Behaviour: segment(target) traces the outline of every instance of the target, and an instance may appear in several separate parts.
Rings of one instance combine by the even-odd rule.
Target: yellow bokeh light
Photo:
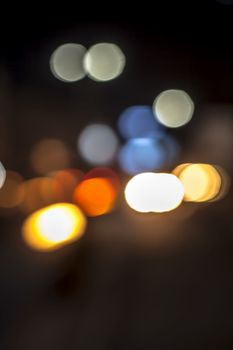
[[[221,185],[221,177],[219,173],[212,165],[206,164],[183,164],[174,169],[173,173],[177,175],[181,181],[184,187],[185,192],[184,201],[203,202],[208,201],[216,197],[220,191]]]
[[[184,191],[183,186],[179,179],[175,175],[171,174],[161,173],[143,173],[135,176],[130,180],[126,186],[125,191],[125,195],[126,201],[131,208],[139,212],[158,212],[158,213],[170,211],[174,209],[180,205],[182,201],[184,195]]]
[[[65,244],[70,243],[78,239],[84,234],[86,226],[86,219],[84,215],[78,207],[72,204],[64,203],[51,205],[31,214],[25,221],[22,228],[23,239],[30,247],[36,250],[43,251],[55,250]]]

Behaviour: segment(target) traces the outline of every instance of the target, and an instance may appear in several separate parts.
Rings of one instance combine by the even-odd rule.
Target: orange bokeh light
[[[78,169],[66,169],[51,174],[52,179],[57,183],[58,187],[58,191],[57,195],[60,201],[66,202],[70,202],[72,201],[73,193],[78,184],[80,183],[84,175],[82,171]]]
[[[93,178],[82,181],[76,188],[74,192],[74,197],[73,195],[74,200],[80,207],[88,216],[97,216],[105,214],[109,212],[113,209],[116,200],[117,194],[116,190],[109,179],[105,178],[97,178]]]

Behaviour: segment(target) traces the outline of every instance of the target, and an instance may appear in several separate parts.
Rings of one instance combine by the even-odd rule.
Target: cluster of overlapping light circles
[[[180,165],[173,170],[173,173],[178,176],[184,187],[184,200],[194,202],[203,202],[220,199],[225,195],[229,187],[229,179],[226,174],[226,172],[221,168],[208,164],[196,163],[198,164],[186,163]]]
[[[20,186],[20,190],[22,194],[22,199],[20,205],[21,210],[26,213],[30,213],[43,207],[53,203],[57,202],[59,199],[58,195],[60,190],[58,182],[52,178],[47,176],[45,177],[39,177],[24,181]]]
[[[2,163],[0,161],[0,189],[2,188],[5,182],[6,178],[6,171]]]
[[[159,123],[167,127],[172,128],[177,128],[182,126],[188,123],[191,119],[193,115],[194,111],[194,104],[190,96],[183,90],[179,90],[171,89],[172,90],[167,90],[160,93],[156,98],[153,104],[153,108],[154,114]]]
[[[119,165],[123,171],[129,174],[135,174],[147,171],[156,171],[172,166],[179,153],[179,145],[175,138],[167,134],[166,131],[161,124],[156,121],[151,106],[131,106],[122,112],[118,121],[118,128],[121,135],[126,141],[122,147],[118,155]]]
[[[117,198],[119,190],[119,181],[117,176],[112,170],[105,168],[95,168],[85,175],[84,178],[76,188],[73,195],[73,199],[76,204],[83,210],[86,215],[91,217],[98,216],[109,213],[113,210],[116,203]]]
[[[118,146],[118,140],[116,135],[112,128],[107,125],[103,124],[91,124],[84,128],[79,136],[77,141],[78,149],[82,157],[89,163],[95,165],[106,165],[111,163],[114,159]]]
[[[128,182],[125,188],[125,197],[126,201],[130,207],[136,211],[143,213],[147,213],[152,212],[158,213],[167,212],[173,210],[178,207],[181,203],[183,199],[184,195],[184,188],[181,182],[175,175],[166,173],[153,173],[150,172],[146,173],[142,173],[135,176]]]
[[[55,192],[54,197],[58,199],[58,201],[63,202],[72,202],[73,198],[73,193],[78,184],[83,180],[84,174],[81,170],[72,168],[70,169],[66,169],[54,172],[50,174],[49,174],[53,184],[53,190],[55,190]]]
[[[63,203],[57,203],[44,208],[31,214],[24,222],[22,229],[23,238],[27,245],[36,250],[41,251],[48,251],[55,250],[65,245],[73,242],[80,238],[84,234],[86,226],[86,220],[85,216],[79,208],[73,204]]]
[[[75,82],[84,78],[86,74],[92,79],[96,81],[109,81],[119,76],[122,72],[125,66],[125,56],[121,50],[117,45],[110,43],[99,43],[90,47],[88,51],[83,45],[72,43],[67,43],[58,47],[51,56],[50,61],[50,67],[53,74],[59,80],[66,82]]]

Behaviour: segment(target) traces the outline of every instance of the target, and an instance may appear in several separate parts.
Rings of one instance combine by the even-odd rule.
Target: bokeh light
[[[48,205],[59,201],[61,192],[61,187],[59,182],[54,179],[50,177],[37,177],[39,178],[34,178],[26,181],[21,184],[20,188],[22,195],[22,199],[20,207],[23,212],[29,213]]]
[[[222,167],[218,165],[215,165],[215,168],[221,177],[221,186],[219,191],[215,197],[211,200],[212,202],[221,200],[222,199],[227,195],[230,189],[231,183],[231,179],[229,175],[226,170]]]
[[[116,153],[118,145],[118,140],[113,130],[108,126],[104,124],[91,124],[84,129],[81,133],[78,139],[78,148],[83,158],[88,162],[95,165],[103,165],[108,164],[112,162]]]
[[[5,182],[3,186],[0,190],[0,207],[3,208],[12,208],[16,207],[22,202],[23,196],[20,185],[22,184],[23,180],[23,179],[20,174],[16,172],[7,170],[6,173],[6,177]]]
[[[6,176],[6,171],[2,163],[0,161],[0,189],[2,188],[5,182]]]
[[[118,175],[116,172],[109,168],[103,167],[95,167],[97,168],[93,168],[85,174],[83,178],[84,180],[88,179],[97,178],[103,178],[108,180],[114,188],[118,193],[120,189],[120,180]]]
[[[132,174],[136,174],[141,172],[159,170],[170,167],[178,157],[180,149],[178,142],[172,136],[164,134],[162,138],[139,138],[131,139],[123,145],[118,155],[118,159],[120,167],[125,173]]]
[[[32,167],[35,172],[42,175],[46,175],[50,172],[63,169],[69,166],[70,162],[70,157],[71,159],[70,153],[66,145],[62,141],[55,139],[43,139],[36,143],[31,151],[30,158],[30,162]]]
[[[160,213],[170,211],[176,208],[181,204],[184,194],[184,190],[183,186],[181,182],[176,176],[172,174],[160,173],[143,173],[135,176],[127,183],[125,190],[125,198],[127,203],[130,207],[136,211],[144,213],[151,212],[155,212]]]
[[[159,137],[163,132],[162,126],[158,123],[154,117],[153,111],[150,106],[145,106],[142,105],[138,106],[133,106],[129,107],[123,111],[119,117],[118,124],[118,128],[121,135],[123,137],[126,139],[133,138],[155,137]]]
[[[172,171],[178,176],[184,187],[185,192],[184,201],[203,202],[208,201],[216,197],[220,191],[221,185],[221,177],[219,173],[214,166],[207,164],[186,164],[182,164]]]
[[[85,180],[78,185],[74,192],[74,202],[79,205],[86,215],[91,216],[97,216],[105,214],[111,211],[115,204],[117,196],[117,192],[111,181],[106,178],[96,177],[98,178],[93,178]]]
[[[60,203],[61,202],[71,202],[73,197],[73,194],[74,190],[77,186],[82,180],[84,176],[84,174],[81,170],[77,169],[67,169],[59,171],[49,174],[53,180],[52,184],[54,184],[53,187],[53,192],[56,191],[56,196],[54,197],[59,198]]]
[[[191,119],[193,115],[194,109],[194,104],[192,100],[188,94],[184,91],[180,90],[166,90],[158,95],[153,104],[153,108],[155,116],[161,124],[165,125],[166,127],[175,128],[182,126],[188,123]]]
[[[81,79],[85,76],[85,71],[83,65],[83,59],[86,51],[85,47],[79,44],[71,43],[66,44],[62,45],[57,48],[52,55],[50,59],[50,67],[53,74],[56,78],[62,81],[67,82],[73,82],[77,81]]]
[[[157,140],[149,138],[138,138],[136,139],[130,139],[121,149],[118,157],[120,166],[123,171],[130,174],[135,174],[140,172],[156,170],[160,169],[164,164],[166,155],[164,149],[161,144]]]
[[[85,55],[84,60],[84,66],[86,71],[90,78],[97,81],[107,81],[111,80],[115,78],[121,74],[124,68],[125,64],[125,57],[121,50],[117,45],[109,43],[100,43],[95,45],[94,45],[89,49]]]
[[[65,244],[67,244],[77,240],[84,234],[86,226],[86,219],[80,209],[74,205],[65,203],[59,203],[44,208],[30,215],[24,222],[22,229],[23,238],[27,245],[36,250],[43,251],[50,251],[61,247]]]

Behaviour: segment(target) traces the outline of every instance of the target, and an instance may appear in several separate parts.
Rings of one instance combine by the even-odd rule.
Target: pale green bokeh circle
[[[81,79],[86,75],[85,70],[83,66],[83,59],[86,52],[85,47],[79,44],[72,43],[68,43],[58,47],[53,53],[50,59],[50,67],[53,74],[56,78],[62,81],[67,82],[73,82],[77,81]]]
[[[155,116],[159,122],[167,127],[176,128],[184,125],[188,123],[191,119],[193,115],[194,111],[194,103],[190,97],[185,91],[181,90],[166,90],[159,94],[155,100],[153,104],[153,109]]]
[[[96,81],[108,81],[113,79],[119,76],[122,72],[125,66],[125,57],[122,51],[117,45],[108,43],[100,43],[90,47],[90,48],[85,55],[84,60],[84,67],[87,73],[90,78]]]

